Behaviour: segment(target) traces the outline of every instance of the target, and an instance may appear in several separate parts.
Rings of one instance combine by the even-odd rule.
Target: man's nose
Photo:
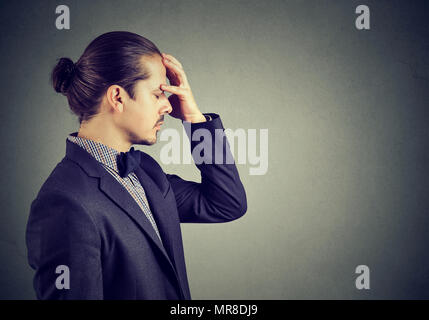
[[[162,109],[162,113],[161,111],[162,114],[166,113],[170,114],[172,111],[172,107],[168,99],[166,99],[166,102]]]

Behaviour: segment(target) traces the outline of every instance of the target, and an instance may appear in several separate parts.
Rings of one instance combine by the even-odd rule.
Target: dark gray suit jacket
[[[235,164],[196,164],[201,173],[202,183],[186,181],[175,175],[165,174],[157,162],[142,151],[140,167],[135,172],[145,190],[151,210],[157,223],[164,246],[160,242],[152,226],[130,194],[84,149],[67,140],[66,155],[46,180],[32,204],[27,226],[26,237],[29,264],[35,269],[34,286],[38,299],[191,299],[186,270],[180,226],[180,222],[211,223],[231,221],[243,215],[247,209],[246,194],[238,174]],[[213,121],[191,124],[191,135],[196,129],[204,128],[212,132],[212,157],[214,157],[216,139],[223,139],[225,143],[221,151],[225,157],[230,151],[226,138],[214,135],[214,129],[223,127],[220,117],[211,113]],[[58,265],[66,265],[70,272],[70,289],[58,289],[55,284],[58,275],[55,271]],[[191,149],[198,143],[191,141]]]

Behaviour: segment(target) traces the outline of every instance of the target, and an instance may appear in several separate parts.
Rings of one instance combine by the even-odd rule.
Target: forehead
[[[143,81],[148,88],[151,89],[159,88],[161,84],[166,84],[166,69],[164,65],[160,56],[158,55],[148,57],[146,56],[141,58],[141,62],[144,67],[148,72],[150,77]]]

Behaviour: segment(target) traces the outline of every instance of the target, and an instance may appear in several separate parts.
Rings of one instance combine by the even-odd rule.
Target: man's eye
[[[160,95],[153,94],[158,98],[156,99],[160,99],[160,98],[162,94],[163,96],[165,91],[162,91],[161,95]]]

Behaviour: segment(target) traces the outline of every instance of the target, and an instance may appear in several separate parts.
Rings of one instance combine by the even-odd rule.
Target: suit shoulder
[[[32,202],[30,206],[30,214],[28,224],[32,221],[37,221],[42,217],[57,220],[71,221],[75,219],[83,221],[84,218],[93,221],[92,215],[85,205],[86,201],[86,190],[88,190],[92,177],[88,177],[84,171],[73,161],[64,158],[56,166],[41,187],[36,197]]]
[[[78,195],[80,190],[85,190],[86,186],[87,186],[89,177],[87,175],[79,165],[69,159],[68,160],[65,156],[55,167],[42,185],[37,195],[39,197],[44,194],[49,193],[56,192],[60,192],[66,194],[73,194]]]

